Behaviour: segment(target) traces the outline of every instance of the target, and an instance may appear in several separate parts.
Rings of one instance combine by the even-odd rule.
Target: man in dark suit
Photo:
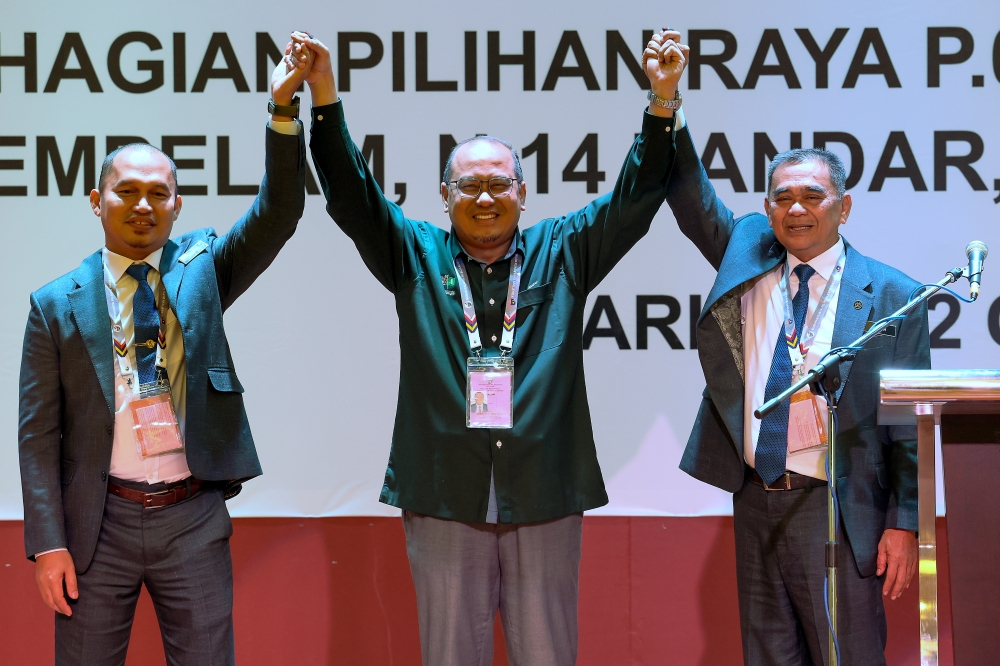
[[[779,154],[770,166],[765,211],[736,218],[717,197],[685,126],[676,134],[676,159],[666,197],[681,229],[719,273],[697,323],[697,343],[707,388],[680,466],[694,477],[733,493],[739,599],[744,656],[746,664],[825,664],[828,660],[827,626],[823,598],[827,533],[826,448],[821,439],[804,441],[788,423],[804,413],[826,419],[825,403],[806,400],[790,409],[787,403],[761,421],[752,416],[755,408],[790,386],[795,373],[808,371],[828,349],[848,344],[866,331],[866,323],[881,319],[902,306],[917,283],[900,272],[861,254],[838,235],[851,210],[851,196],[844,191],[844,167],[834,153],[812,149]],[[917,309],[885,335],[876,336],[841,372],[837,466],[842,531],[838,583],[838,631],[843,664],[883,664],[886,629],[882,595],[897,597],[910,582],[916,565],[917,490],[915,429],[877,425],[879,371],[884,368],[929,368],[930,358],[926,307]],[[785,326],[793,317],[801,345],[790,346]]]
[[[289,54],[272,77],[273,110],[266,134],[266,176],[251,209],[224,236],[203,228],[169,241],[170,231],[182,208],[173,161],[154,147],[135,143],[109,154],[89,202],[104,226],[106,247],[85,259],[80,267],[33,293],[23,348],[20,383],[19,442],[27,557],[36,561],[36,576],[44,602],[56,612],[56,664],[124,664],[136,601],[145,583],[156,608],[168,664],[233,664],[231,523],[224,501],[239,492],[240,483],[261,473],[223,325],[223,313],[268,266],[294,231],[304,208],[304,144],[299,120],[293,118],[292,97],[305,75],[310,62]],[[155,402],[162,422],[178,424],[167,428],[148,423],[137,408],[145,399]]]

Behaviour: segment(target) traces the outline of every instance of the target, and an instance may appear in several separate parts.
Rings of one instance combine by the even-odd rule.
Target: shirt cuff
[[[269,127],[276,132],[287,135],[298,135],[301,131],[299,123],[295,120],[291,121],[275,121],[271,119],[267,121]]]
[[[674,131],[676,132],[680,130],[686,126],[686,120],[683,109],[684,108],[680,108],[675,111],[676,121],[675,119]]]
[[[40,552],[35,554],[36,560],[39,556],[55,552],[62,551],[68,551],[68,549],[63,547],[64,548],[56,548]]]

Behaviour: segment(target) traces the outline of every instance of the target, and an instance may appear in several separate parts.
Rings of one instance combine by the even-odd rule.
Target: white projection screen
[[[336,65],[349,128],[359,146],[366,140],[391,200],[405,190],[405,214],[447,227],[438,191],[442,134],[460,139],[482,132],[506,138],[523,152],[528,194],[523,226],[575,209],[611,188],[642,117],[645,96],[621,51],[636,59],[648,32],[670,24],[697,47],[700,57],[681,81],[688,124],[721,197],[737,214],[762,210],[765,153],[824,142],[851,167],[854,209],[843,235],[862,252],[929,283],[965,261],[964,247],[975,238],[1000,252],[1000,122],[1000,4],[992,0],[890,3],[848,1],[822,6],[792,1],[671,3],[510,1],[497,4],[387,1],[277,4],[248,0],[220,3],[180,0],[157,7],[104,2],[5,5],[0,24],[0,223],[4,232],[0,315],[0,519],[22,518],[17,452],[17,395],[21,345],[30,292],[72,269],[104,243],[100,224],[86,201],[111,137],[141,137],[156,145],[172,143],[182,185],[201,188],[188,195],[174,234],[209,225],[224,233],[251,203],[252,194],[225,194],[226,186],[260,183],[271,55],[293,29],[309,30],[331,47]],[[397,389],[399,333],[392,297],[371,277],[352,244],[326,214],[322,194],[310,194],[297,232],[272,266],[226,315],[226,325],[264,472],[229,506],[235,516],[394,515],[397,510],[377,503],[389,450]],[[728,494],[691,479],[676,468],[705,383],[689,333],[693,310],[710,289],[715,273],[684,236],[664,204],[650,232],[591,295],[588,318],[598,296],[608,296],[621,330],[612,337],[612,313],[603,308],[585,360],[597,447],[611,502],[595,515],[712,515],[732,512]],[[943,295],[930,313],[935,368],[1000,367],[1000,283],[991,269],[999,257],[987,260],[981,298],[970,306]],[[644,317],[669,325],[672,337],[651,325],[639,336],[637,297],[653,295]],[[573,165],[573,156],[588,137],[596,148]]]

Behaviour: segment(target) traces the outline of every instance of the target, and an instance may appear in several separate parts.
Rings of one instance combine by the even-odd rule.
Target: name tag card
[[[819,398],[806,388],[794,393],[790,400],[788,435],[788,453],[792,454],[809,450],[825,448],[828,442],[823,412],[818,402]]]
[[[467,426],[471,428],[490,428],[507,429],[512,428],[513,420],[512,408],[513,359],[509,357],[493,357],[471,358],[467,358]]]
[[[163,391],[141,398],[133,397],[129,404],[135,432],[138,452],[142,459],[150,457],[181,452],[184,448],[179,426],[168,389]]]

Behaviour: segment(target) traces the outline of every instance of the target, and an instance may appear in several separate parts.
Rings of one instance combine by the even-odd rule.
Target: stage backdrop
[[[684,106],[695,142],[722,198],[737,213],[762,210],[765,165],[770,155],[793,146],[825,145],[844,157],[856,206],[843,233],[859,250],[927,282],[954,266],[965,264],[964,247],[979,238],[999,253],[1000,127],[1000,5],[993,0],[889,3],[849,0],[816,12],[800,2],[721,2],[658,4],[631,0],[585,3],[511,0],[489,4],[386,1],[280,4],[248,0],[221,3],[179,1],[139,10],[111,2],[11,4],[0,22],[0,216],[3,231],[0,311],[0,519],[22,516],[16,442],[18,369],[29,292],[74,268],[103,244],[102,229],[86,201],[107,150],[136,136],[161,146],[176,158],[185,205],[175,233],[208,225],[224,233],[250,204],[261,176],[269,73],[292,28],[309,30],[330,45],[352,137],[364,148],[389,198],[400,201],[408,216],[448,226],[438,193],[442,156],[454,141],[482,132],[508,138],[521,152],[529,191],[523,226],[577,208],[611,188],[642,117],[646,94],[636,60],[649,33],[668,24],[681,30],[693,54],[683,82]],[[227,326],[264,472],[230,506],[240,516],[391,515],[396,511],[377,502],[389,449],[397,390],[398,332],[392,297],[371,277],[351,243],[327,215],[313,179],[300,228],[272,266],[227,314]],[[612,503],[594,514],[697,515],[730,513],[730,496],[691,479],[676,468],[704,386],[690,327],[714,279],[714,271],[681,234],[665,204],[648,235],[596,289],[590,300],[586,365],[597,447]],[[980,302],[967,306],[946,295],[931,302],[933,362],[937,368],[1000,367],[1000,281],[987,269]],[[289,364],[291,347],[306,368]]]

